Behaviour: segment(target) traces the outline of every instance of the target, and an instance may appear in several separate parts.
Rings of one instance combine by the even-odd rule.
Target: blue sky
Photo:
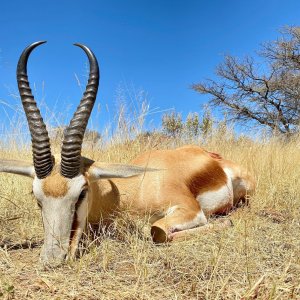
[[[87,45],[93,50],[99,60],[101,73],[100,86],[96,105],[101,107],[97,119],[99,131],[108,120],[113,118],[116,104],[116,96],[118,89],[126,87],[132,92],[142,89],[146,92],[151,109],[163,111],[174,108],[185,116],[191,111],[199,111],[202,105],[207,101],[207,97],[199,95],[190,88],[191,84],[213,76],[215,68],[222,61],[224,54],[232,54],[237,56],[254,55],[262,42],[275,39],[279,35],[278,30],[285,25],[299,25],[300,1],[292,0],[280,1],[276,0],[228,1],[215,0],[209,1],[144,0],[112,1],[93,0],[87,1],[43,1],[28,1],[2,1],[0,19],[0,100],[15,106],[19,101],[10,95],[17,90],[15,71],[19,55],[28,44],[40,40],[48,40],[47,44],[41,46],[34,51],[29,60],[28,69],[31,85],[35,84],[37,100],[44,99],[50,109],[63,113],[67,122],[81,98],[81,91],[74,74],[84,84],[87,60],[81,49],[71,45],[76,41]],[[0,105],[1,118],[4,122],[13,112],[5,105]],[[160,125],[161,112],[149,116],[148,121],[153,120],[154,125]]]

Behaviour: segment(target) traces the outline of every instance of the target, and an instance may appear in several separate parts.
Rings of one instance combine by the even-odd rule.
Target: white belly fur
[[[204,193],[197,196],[197,198],[196,198],[200,205],[205,215],[208,216],[212,214],[217,213],[221,210],[227,207],[229,208],[232,207],[233,203],[233,189],[232,182],[230,174],[231,173],[226,171],[228,170],[224,170],[227,176],[227,183],[219,189],[218,190],[210,191]]]

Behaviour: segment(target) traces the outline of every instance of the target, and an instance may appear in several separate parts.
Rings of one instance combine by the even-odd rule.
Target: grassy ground
[[[257,190],[248,207],[238,209],[228,216],[233,222],[234,226],[220,232],[212,232],[180,242],[159,246],[154,245],[149,238],[149,232],[144,220],[131,220],[125,215],[118,218],[109,232],[95,236],[89,232],[82,246],[82,257],[59,268],[51,270],[40,270],[38,262],[43,233],[39,209],[31,193],[31,180],[16,175],[0,174],[0,299],[247,299],[300,299],[300,138],[287,142],[273,140],[253,142],[244,138],[238,140],[228,137],[215,136],[203,145],[208,150],[214,151],[247,167],[257,178]],[[112,144],[104,150],[85,148],[83,153],[92,158],[115,162],[127,162],[140,152],[150,148],[159,148],[174,147],[183,143],[182,141],[158,141],[152,138],[127,144]],[[14,158],[31,159],[31,153],[27,150],[1,149],[0,158]]]

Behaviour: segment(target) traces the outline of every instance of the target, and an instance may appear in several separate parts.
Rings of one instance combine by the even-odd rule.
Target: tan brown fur
[[[191,175],[187,182],[187,184],[192,193],[195,197],[198,195],[208,191],[216,190],[223,186],[227,181],[227,177],[223,170],[217,162],[213,161],[209,161],[206,166],[206,167],[200,170],[196,173]]]
[[[70,257],[74,257],[76,252],[77,246],[80,238],[80,234],[78,232],[79,223],[77,218],[77,214],[75,212],[74,217],[71,232],[69,246],[70,246],[69,253]]]
[[[130,164],[141,166],[147,168],[154,168],[159,170],[155,172],[147,172],[140,176],[124,179],[100,180],[92,184],[90,197],[94,200],[90,201],[91,208],[88,219],[94,223],[99,222],[102,217],[109,218],[117,209],[124,207],[135,215],[151,215],[152,230],[152,234],[155,241],[159,242],[167,240],[173,229],[179,224],[185,224],[194,221],[201,209],[200,205],[196,197],[206,192],[215,191],[219,190],[222,186],[227,185],[228,179],[223,167],[231,167],[240,177],[245,175],[239,166],[233,163],[231,165],[218,154],[211,153],[197,146],[185,146],[174,150],[157,150],[145,152],[133,160]],[[232,207],[232,203],[225,203],[220,212],[227,211]],[[171,208],[176,210],[169,215],[163,215]],[[218,213],[217,209],[214,213]]]
[[[116,185],[112,180],[100,180],[89,185],[90,190],[89,195],[90,199],[94,199],[91,201],[89,201],[89,214],[88,218],[89,222],[94,224],[99,223],[99,221],[103,222],[107,222],[114,214],[118,209],[120,202],[120,197],[119,190]]]
[[[168,237],[175,231],[173,227],[179,224],[183,224],[192,221],[200,210],[200,207],[198,203],[195,206],[194,210],[192,207],[186,206],[179,206],[173,214],[169,215],[166,216],[160,219],[153,223],[153,225],[151,228],[151,233],[154,241],[157,242],[164,242],[168,240],[172,240]],[[184,197],[183,201],[187,200],[191,200],[185,198]]]
[[[50,175],[43,180],[43,186],[42,184],[44,194],[48,197],[58,198],[63,197],[67,194],[68,190],[68,182],[66,178],[62,176],[59,172],[55,171],[53,171]]]
[[[194,211],[200,210],[199,204],[195,198],[196,194],[203,193],[209,190],[216,190],[226,183],[227,177],[220,165],[201,148],[194,146],[190,147],[186,146],[175,150],[170,150],[150,151],[142,154],[132,161],[131,164],[152,168],[156,168],[160,171],[154,172],[147,172],[143,175],[136,177],[125,179],[112,179],[118,189],[114,192],[112,188],[104,189],[106,198],[121,198],[120,204],[125,206],[138,214],[153,213],[167,209],[171,206],[178,205],[188,207]],[[94,193],[96,198],[99,194],[102,200],[101,190],[103,190],[103,184],[110,186],[111,184],[101,180],[97,182],[98,192]],[[95,221],[95,214],[93,213],[93,218]],[[99,201],[95,199],[92,203]]]

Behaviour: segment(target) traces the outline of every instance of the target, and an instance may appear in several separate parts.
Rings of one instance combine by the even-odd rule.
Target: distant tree
[[[199,135],[200,127],[200,122],[198,113],[189,113],[186,120],[185,125],[185,130],[188,136],[188,137],[192,138],[197,136]]]
[[[220,80],[209,80],[192,85],[193,89],[202,94],[206,94],[211,96],[209,104],[213,107],[220,107],[225,111],[229,119],[243,122],[254,121],[258,124],[265,126],[274,131],[285,134],[291,134],[295,132],[299,132],[300,116],[300,27],[290,27],[284,29],[280,38],[275,41],[264,44],[262,50],[258,54],[266,61],[263,64],[256,62],[250,57],[243,59],[238,59],[229,55],[225,57],[225,61],[218,66],[216,72]]]
[[[162,118],[162,129],[163,133],[167,134],[168,136],[175,137],[181,134],[184,127],[184,126],[181,115],[180,113],[173,112],[169,114],[164,114]]]
[[[211,132],[212,134],[213,125],[214,121],[210,111],[208,107],[206,106],[204,111],[202,119],[200,125],[201,134],[205,137],[207,137]]]
[[[164,114],[162,118],[162,133],[164,137],[171,137],[173,138],[178,137],[187,137],[188,139],[192,139],[196,138],[200,136],[204,138],[208,137],[213,131],[213,127],[217,124],[213,118],[210,111],[207,105],[204,109],[201,118],[197,112],[190,112],[187,116],[185,122],[182,118],[181,114],[174,111],[170,113]]]

